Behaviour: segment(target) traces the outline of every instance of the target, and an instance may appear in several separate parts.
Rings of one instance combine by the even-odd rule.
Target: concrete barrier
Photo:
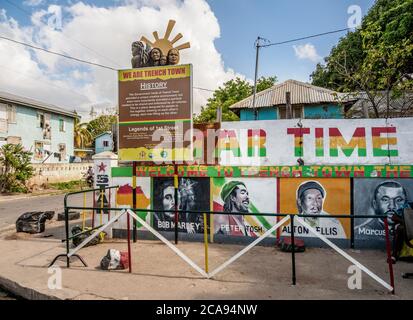
[[[63,163],[59,164],[32,164],[34,171],[34,176],[28,181],[28,185],[31,189],[42,186],[46,184],[51,183],[67,182],[82,179],[84,174],[93,163]]]

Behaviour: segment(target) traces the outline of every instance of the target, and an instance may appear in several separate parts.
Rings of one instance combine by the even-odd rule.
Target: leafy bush
[[[53,183],[49,184],[49,187],[53,189],[62,190],[81,190],[83,186],[84,188],[85,186],[85,184],[83,180],[76,180],[74,181],[67,182]]]
[[[32,153],[24,150],[21,144],[13,145],[15,144],[5,144],[0,149],[0,168],[1,172],[0,181],[0,192],[27,192],[26,182],[34,175],[34,171],[31,165],[31,159]]]

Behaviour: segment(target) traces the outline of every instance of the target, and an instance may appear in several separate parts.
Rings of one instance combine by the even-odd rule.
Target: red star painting
[[[99,171],[100,173],[101,171],[105,172],[107,165],[105,165],[102,161],[100,165],[98,165]]]

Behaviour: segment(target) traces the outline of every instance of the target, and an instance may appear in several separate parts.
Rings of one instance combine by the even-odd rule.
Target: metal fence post
[[[70,259],[68,255],[69,253],[70,248],[69,243],[69,216],[68,218],[69,211],[65,203],[65,223],[66,241],[66,252],[67,268],[70,268]]]
[[[295,256],[295,241],[294,222],[294,216],[296,216],[292,214],[291,216],[290,214],[291,236],[291,240],[292,250],[291,248],[292,256],[291,254],[292,262],[292,284],[295,285],[296,285],[296,275]]]
[[[387,219],[387,216],[384,220],[385,235],[386,243],[387,259],[389,267],[389,271],[391,286],[393,287],[392,294],[395,294],[394,283],[393,264],[391,257],[390,241],[389,232],[389,227]]]

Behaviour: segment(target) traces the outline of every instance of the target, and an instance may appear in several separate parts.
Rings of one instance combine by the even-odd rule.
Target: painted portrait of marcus
[[[364,214],[368,214],[373,217],[363,221],[356,219],[355,222],[355,234],[358,239],[378,239],[382,236],[383,240],[385,235],[384,228],[384,219],[386,219],[391,229],[394,223],[393,219],[393,215],[401,214],[403,209],[407,206],[409,200],[408,197],[408,193],[406,189],[402,184],[395,180],[385,180],[376,184],[370,195],[371,198],[370,207]],[[354,195],[356,203],[363,201],[363,197]],[[376,218],[373,216],[386,216],[386,218]],[[363,214],[362,212],[358,212],[358,214]]]

